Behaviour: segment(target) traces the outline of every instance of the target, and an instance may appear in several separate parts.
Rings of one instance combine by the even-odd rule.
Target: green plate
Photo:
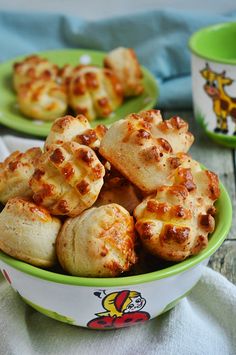
[[[16,96],[13,90],[12,81],[12,66],[14,62],[22,60],[25,56],[21,56],[7,62],[0,64],[0,122],[4,125],[22,132],[38,136],[47,136],[49,132],[52,122],[35,121],[27,118],[19,111],[16,100]],[[102,123],[108,125],[132,112],[136,112],[152,108],[156,105],[159,92],[155,78],[147,69],[142,67],[143,77],[144,91],[142,95],[125,100],[122,106],[107,118],[98,118],[92,122],[92,126]],[[66,64],[77,65],[81,63],[86,64],[92,64],[102,66],[105,52],[94,51],[90,50],[65,49],[63,50],[54,50],[35,53],[40,56],[47,58],[51,61],[60,66]]]

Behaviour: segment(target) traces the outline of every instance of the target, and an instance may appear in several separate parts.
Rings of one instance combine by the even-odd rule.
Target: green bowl
[[[17,107],[16,98],[12,85],[12,67],[13,63],[22,60],[26,56],[20,56],[4,63],[0,64],[0,89],[1,93],[0,98],[0,123],[6,126],[31,135],[46,137],[49,133],[52,122],[46,122],[35,120],[30,120],[21,113]],[[94,126],[98,124],[102,124],[109,125],[119,119],[124,117],[130,113],[150,109],[156,105],[159,94],[156,78],[148,70],[142,66],[144,91],[141,95],[127,99],[124,102],[116,111],[106,118],[99,118],[90,123]],[[61,67],[66,64],[70,64],[75,66],[81,63],[85,63],[101,66],[103,65],[103,60],[106,54],[105,52],[96,51],[81,49],[66,49],[62,50],[54,50],[35,53],[40,56],[48,59]]]
[[[189,48],[192,53],[192,80],[193,102],[195,117],[202,127],[207,135],[216,142],[228,147],[232,148],[236,147],[236,48],[235,44],[236,34],[236,22],[229,22],[211,26],[201,29],[192,35],[189,41]]]
[[[217,210],[215,231],[210,235],[208,247],[198,254],[164,269],[140,275],[114,278],[89,278],[64,275],[55,273],[38,268],[17,260],[0,251],[0,267],[3,274],[14,290],[18,292],[25,302],[37,310],[48,316],[67,323],[89,328],[104,329],[114,329],[139,323],[155,317],[170,309],[193,288],[201,276],[202,272],[202,265],[206,265],[209,258],[220,246],[228,234],[231,225],[232,215],[232,208],[230,199],[224,186],[220,183],[221,195],[216,204]]]

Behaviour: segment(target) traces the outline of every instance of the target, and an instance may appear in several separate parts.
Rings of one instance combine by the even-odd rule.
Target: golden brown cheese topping
[[[29,181],[34,171],[35,166],[41,156],[42,152],[40,148],[29,148],[26,152],[22,153],[18,151],[13,152],[11,155],[6,158],[4,162],[0,164],[0,201],[4,204],[11,198],[18,196],[24,197],[28,197],[32,196],[32,191],[29,186]]]
[[[26,84],[32,81],[38,80],[47,81],[55,81],[57,77],[59,70],[56,64],[51,63],[46,59],[40,57],[36,55],[32,55],[27,57],[20,62],[14,63],[13,68],[13,73],[14,87],[16,91],[19,91],[22,84]]]
[[[56,119],[58,117],[64,115],[67,109],[67,97],[65,89],[63,85],[57,83],[56,81],[50,80],[37,79],[20,85],[17,94],[17,99],[19,106],[20,111],[26,116],[35,119],[47,121],[51,121]]]
[[[149,253],[167,260],[174,261],[180,261],[190,256],[198,253],[208,245],[208,234],[214,231],[215,225],[214,215],[215,211],[213,204],[219,196],[219,182],[217,177],[207,170],[202,170],[199,163],[186,156],[186,158],[182,163],[184,167],[178,166],[172,173],[168,182],[169,186],[162,186],[158,188],[156,195],[148,197],[135,209],[134,214],[136,221],[136,230],[138,231],[143,246]]]
[[[136,239],[135,235],[133,218],[129,214],[124,208],[116,204],[109,204],[96,208],[91,208],[74,218],[70,218],[65,222],[57,239],[57,246],[56,244],[58,258],[61,265],[66,271],[73,275],[91,277],[112,277],[117,276],[130,269],[137,259],[134,248]]]
[[[68,96],[70,105],[77,114],[84,114],[89,121],[93,120],[97,117],[107,117],[117,108],[123,103],[123,94],[121,85],[115,73],[109,70],[92,66],[80,66],[73,69],[69,85],[69,92]]]
[[[169,119],[165,127],[165,133],[163,133],[163,121],[159,110],[150,110],[136,114],[129,114],[126,119],[118,121],[112,125],[101,141],[99,152],[106,159],[123,175],[146,194],[154,193],[157,188],[165,184],[172,172],[178,166],[186,159],[186,153],[190,147],[193,141],[193,137],[188,131],[188,124],[179,119]],[[182,179],[191,189],[190,176],[185,176]]]
[[[108,53],[104,60],[104,66],[114,71],[122,84],[125,96],[130,97],[128,96],[133,96],[140,95],[144,89],[142,81],[142,77],[143,77],[141,68],[136,55],[133,49],[129,48],[120,47],[115,49]]]
[[[106,133],[107,129],[104,125],[99,125],[92,129],[89,122],[86,117],[80,114],[75,117],[70,115],[67,115],[56,119],[52,126],[44,146],[45,150],[49,149],[51,145],[60,145],[64,143],[69,141],[73,141],[83,145],[86,145],[94,149],[99,148],[101,140]]]
[[[90,148],[74,142],[68,142],[59,146],[55,145],[50,146],[49,150],[43,154],[30,181],[30,185],[33,191],[33,197],[35,202],[47,208],[53,214],[75,216],[82,212],[85,209],[90,207],[96,200],[103,184],[103,177],[105,173],[105,169],[98,159],[94,151]]]

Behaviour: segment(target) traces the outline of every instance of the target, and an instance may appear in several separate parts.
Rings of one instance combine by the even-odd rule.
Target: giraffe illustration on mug
[[[214,130],[216,132],[220,132],[226,134],[228,133],[228,117],[232,117],[231,118],[235,124],[234,133],[232,134],[236,135],[236,98],[233,98],[226,92],[224,87],[233,83],[233,79],[226,77],[226,70],[221,73],[214,72],[206,62],[205,68],[200,71],[201,75],[206,81],[203,87],[208,96],[212,99],[213,103],[213,111],[215,112],[217,120],[217,124]]]

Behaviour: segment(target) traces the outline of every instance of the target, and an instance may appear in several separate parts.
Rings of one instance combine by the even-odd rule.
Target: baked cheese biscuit
[[[29,82],[37,80],[50,81],[56,81],[58,74],[58,69],[57,65],[50,62],[47,59],[39,57],[38,55],[33,55],[27,57],[19,62],[14,63],[13,68],[13,75],[14,87],[16,91],[20,90],[20,86]]]
[[[73,70],[69,85],[69,104],[77,114],[83,114],[87,117],[89,121],[93,120],[97,117],[107,117],[123,103],[123,93],[121,85],[119,81],[111,70],[92,66],[82,66],[80,65]]]
[[[134,211],[134,215],[136,219],[136,230],[138,231],[143,247],[150,253],[158,257],[171,261],[179,261],[183,260],[189,256],[197,254],[208,245],[208,234],[214,231],[215,223],[214,217],[215,211],[214,203],[218,198],[220,194],[218,177],[215,174],[207,170],[202,170],[200,164],[188,157],[183,165],[176,168],[168,182],[169,186],[166,185],[159,187],[155,195],[147,197]]]
[[[60,215],[76,216],[86,209],[92,206],[96,200],[103,184],[103,177],[105,174],[105,169],[98,159],[94,151],[89,147],[73,142],[67,142],[59,146],[51,146],[49,150],[42,155],[34,173],[30,181],[30,186],[33,191],[33,198],[36,204],[43,206],[48,209],[51,214]]]
[[[56,238],[59,232],[61,225],[60,220],[50,215],[47,210],[26,199],[17,197],[9,200],[0,215],[0,249],[7,254],[15,258],[40,267],[52,267],[56,262],[56,252],[55,248]]]
[[[58,259],[62,267],[70,274],[78,276],[93,277],[111,277],[118,276],[124,272],[128,271],[136,261],[136,256],[134,248],[135,244],[135,238],[133,218],[129,214],[124,208],[116,204],[110,204],[95,208],[91,208],[85,211],[80,215],[74,218],[70,218],[65,222],[57,239],[56,247]]]
[[[75,117],[70,115],[66,115],[55,120],[51,128],[44,145],[46,151],[48,150],[52,144],[60,145],[66,142],[74,141],[83,145],[86,145],[94,149],[99,148],[101,139],[106,134],[107,128],[103,125],[99,125],[92,129],[89,122],[86,117],[82,115],[78,115]]]
[[[0,163],[0,201],[4,204],[11,198],[18,196],[25,197],[29,197],[33,194],[31,189],[29,186],[29,180],[34,172],[35,166],[42,153],[41,148],[32,148],[23,153],[17,151],[13,152],[10,156],[6,158],[4,162]]]
[[[113,50],[107,54],[104,60],[104,66],[112,70],[116,75],[119,79],[123,87],[124,95],[128,97],[131,96],[136,96],[141,94],[144,89],[142,81],[143,76],[141,68],[134,50],[130,48],[118,47]]]
[[[182,119],[174,117],[163,123],[159,110],[151,110],[129,115],[126,119],[115,122],[109,129],[102,140],[99,151],[102,156],[106,159],[123,175],[146,194],[152,193],[160,186],[164,184],[173,169],[180,163],[193,141],[193,136],[188,130],[188,125]],[[177,156],[176,161],[172,160]]]

